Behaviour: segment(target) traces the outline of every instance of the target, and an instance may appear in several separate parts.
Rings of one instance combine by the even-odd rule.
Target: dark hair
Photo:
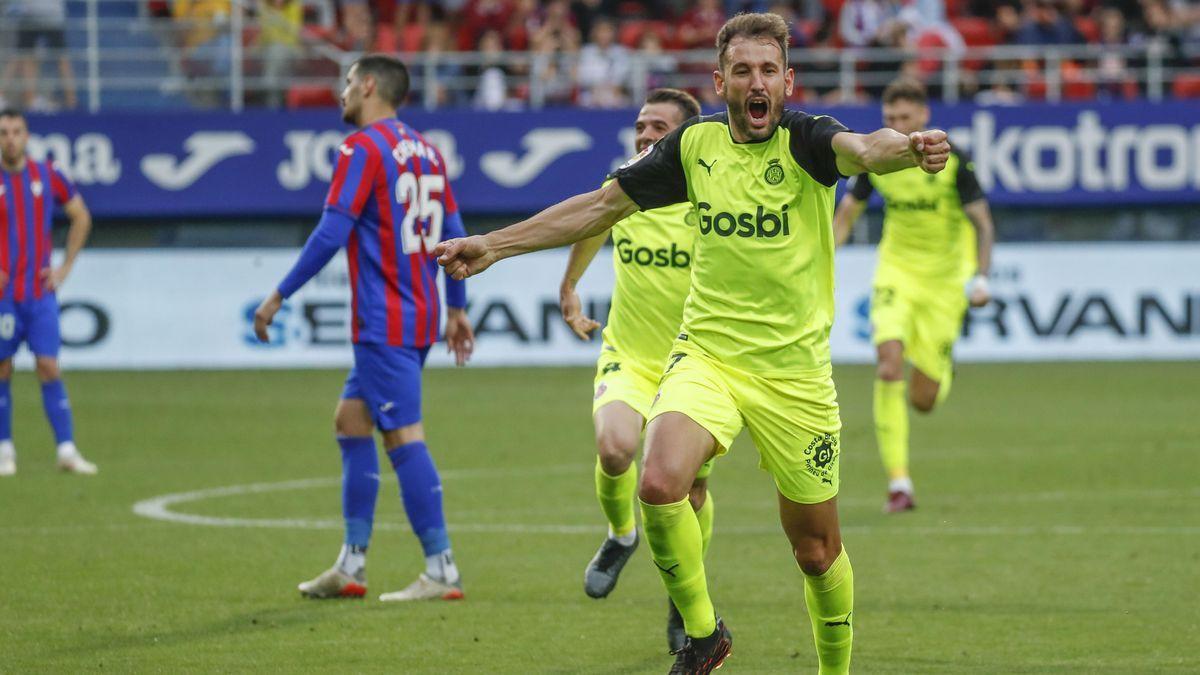
[[[650,91],[645,98],[645,104],[666,103],[671,103],[677,106],[681,112],[683,121],[700,115],[700,105],[694,96],[682,90],[670,88],[658,88]]]
[[[784,68],[788,62],[788,45],[790,37],[789,29],[785,20],[776,14],[768,13],[743,13],[735,16],[727,21],[720,30],[716,39],[716,47],[718,51],[718,64],[723,70],[725,53],[732,39],[739,36],[752,37],[767,37],[776,41],[782,52]]]
[[[25,118],[24,114],[18,110],[11,108],[0,109],[0,119],[7,118],[16,118],[24,120]]]
[[[882,102],[887,105],[898,101],[905,100],[921,105],[927,105],[928,98],[925,88],[920,82],[910,78],[901,78],[888,85],[882,95]]]
[[[397,58],[383,54],[367,54],[354,62],[359,78],[369,75],[375,79],[378,93],[393,107],[399,107],[404,101],[409,91],[410,81],[407,67]]]

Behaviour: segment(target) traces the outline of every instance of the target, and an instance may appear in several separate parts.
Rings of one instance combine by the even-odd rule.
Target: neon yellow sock
[[[819,675],[841,675],[849,672],[853,634],[851,623],[853,607],[853,571],[847,554],[844,548],[827,571],[819,576],[805,576],[805,599],[813,629],[814,638],[819,661]]]
[[[604,472],[598,456],[595,468],[595,478],[596,494],[602,510],[608,521],[613,534],[617,536],[623,536],[634,531],[636,527],[633,506],[633,502],[637,488],[637,472],[636,463],[632,463],[624,473],[618,476],[610,476]]]
[[[693,637],[706,637],[712,634],[716,626],[714,610],[707,589],[703,559],[703,545],[699,521],[687,498],[675,503],[662,505],[652,505],[641,501],[643,524],[653,561],[658,570],[670,597],[684,620],[686,633]]]
[[[908,477],[909,431],[905,381],[887,381],[876,379],[874,386],[874,419],[877,442],[881,458],[889,479]]]
[[[711,491],[707,491],[705,502],[699,510],[695,512],[700,527],[702,547],[702,556],[706,557],[712,535],[714,518],[714,512],[715,506],[712,493]]]

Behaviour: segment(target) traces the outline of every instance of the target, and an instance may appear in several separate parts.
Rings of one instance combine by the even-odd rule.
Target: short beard
[[[756,140],[763,140],[772,136],[782,118],[782,111],[777,114],[773,104],[770,104],[768,111],[768,127],[762,131],[762,136],[754,135],[760,132],[752,127],[749,114],[745,108],[744,102],[740,102],[737,107],[727,103],[730,125],[747,139]]]

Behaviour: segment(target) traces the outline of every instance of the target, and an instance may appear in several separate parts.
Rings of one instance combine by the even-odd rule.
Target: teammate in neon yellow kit
[[[907,400],[920,412],[929,412],[949,394],[953,372],[952,353],[968,303],[976,308],[989,302],[987,278],[995,233],[987,201],[976,179],[969,158],[955,151],[949,158],[946,171],[933,176],[914,169],[881,176],[856,176],[834,215],[834,229],[838,245],[844,243],[874,189],[881,193],[885,202],[884,228],[873,286],[870,319],[878,359],[877,376],[874,387],[874,413],[877,443],[890,482],[884,512],[892,513],[914,509],[913,484],[908,471],[909,437],[903,361],[913,364]],[[923,86],[910,80],[897,80],[883,94],[884,124],[904,134],[927,127],[930,115]]]
[[[918,165],[932,174],[943,169],[950,150],[944,131],[917,132],[907,137],[888,128],[867,135],[851,133],[833,118],[783,110],[795,75],[787,65],[788,25],[775,14],[741,14],[727,21],[717,36],[718,68],[713,74],[715,92],[726,101],[726,113],[689,120],[616,173],[617,180],[593,192],[572,197],[516,225],[483,235],[444,242],[434,249],[449,274],[462,279],[510,256],[571,243],[600,233],[636,211],[691,201],[699,219],[690,292],[685,303],[681,333],[672,349],[647,430],[645,463],[639,489],[645,531],[655,565],[685,623],[688,642],[677,654],[671,673],[708,673],[720,666],[731,651],[732,637],[708,597],[700,527],[686,496],[705,461],[726,451],[741,427],[746,425],[759,451],[760,463],[776,480],[781,523],[804,579],[805,597],[822,675],[849,671],[852,640],[853,572],[841,540],[837,513],[839,416],[831,374],[828,339],[833,316],[833,232],[834,188],[839,176],[896,171]]]
[[[691,258],[696,229],[695,213],[686,202],[650,211],[635,213],[613,226],[615,285],[594,383],[593,416],[598,457],[595,472],[596,495],[609,525],[609,534],[585,570],[585,592],[593,598],[605,598],[615,586],[621,571],[638,544],[634,512],[638,473],[633,461],[673,340],[678,333],[684,301],[690,288]],[[642,151],[687,120],[700,114],[700,104],[687,92],[663,88],[649,92],[635,124],[637,152]],[[582,340],[601,325],[584,314],[575,286],[610,234],[606,232],[573,245],[560,289],[560,303],[564,320]],[[714,504],[706,488],[711,461],[695,479],[689,498],[699,520],[706,550],[711,536]],[[670,649],[679,649],[686,640],[681,616],[671,603],[667,630]]]

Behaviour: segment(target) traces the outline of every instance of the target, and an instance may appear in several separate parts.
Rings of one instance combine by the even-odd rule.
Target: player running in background
[[[435,147],[394,115],[409,89],[408,71],[400,61],[384,55],[367,55],[356,61],[349,71],[341,99],[344,121],[359,128],[342,143],[323,215],[292,270],[255,312],[255,331],[261,340],[268,341],[270,324],[285,300],[318,272],[342,246],[346,248],[350,273],[354,362],[336,411],[335,426],[342,457],[345,542],[334,567],[298,587],[304,596],[316,598],[363,596],[366,592],[365,559],[371,535],[380,477],[373,432],[378,427],[397,478],[406,515],[425,552],[426,571],[404,590],[379,596],[382,601],[463,598],[461,578],[453,557],[443,513],[441,481],[426,445],[421,418],[421,373],[428,351],[439,335],[439,296],[436,284],[438,268],[431,252],[444,237],[466,234],[447,178],[444,161]],[[445,340],[461,366],[473,352],[473,333],[465,314],[465,284],[448,278]]]
[[[63,471],[81,474],[97,474],[97,466],[84,459],[75,446],[71,410],[57,358],[61,343],[56,293],[68,276],[91,230],[91,216],[84,202],[69,179],[51,161],[39,162],[25,155],[29,134],[26,118],[19,111],[0,111],[0,284],[3,288],[0,294],[0,476],[16,473],[16,455],[12,437],[12,413],[11,380],[14,356],[23,341],[35,355],[36,372],[41,384],[44,409],[56,438],[58,467]],[[56,206],[61,207],[70,222],[62,265],[52,267],[52,220]]]
[[[645,422],[682,317],[683,305],[690,286],[691,258],[697,225],[695,211],[685,202],[650,211],[635,213],[613,226],[615,283],[594,382],[593,417],[598,456],[595,471],[596,495],[609,526],[609,534],[585,570],[585,593],[594,598],[605,598],[615,587],[619,574],[639,543],[634,514],[637,481],[636,456]],[[687,92],[664,88],[649,92],[635,122],[636,152],[641,152],[687,120],[700,114],[700,104]],[[560,303],[564,320],[582,340],[601,325],[583,314],[576,285],[609,235],[607,231],[573,245],[560,289]],[[704,465],[688,496],[699,520],[705,552],[711,539],[714,503],[706,488],[711,462]],[[672,650],[681,648],[686,638],[681,615],[669,604],[668,641]]]
[[[727,103],[726,113],[690,119],[615,174],[617,180],[595,191],[570,198],[518,224],[480,236],[444,242],[435,249],[447,272],[459,279],[480,272],[500,259],[593,237],[636,211],[690,201],[699,215],[690,291],[684,307],[682,331],[674,344],[647,427],[644,470],[639,489],[645,531],[654,563],[685,623],[688,642],[677,654],[671,673],[709,673],[730,654],[732,636],[714,610],[707,588],[700,529],[687,495],[702,464],[727,449],[743,426],[749,429],[764,467],[775,479],[782,525],[801,571],[821,673],[848,673],[852,641],[853,573],[841,541],[837,510],[840,423],[829,353],[829,333],[833,318],[834,192],[838,176],[890,172],[916,166],[934,174],[943,168],[950,149],[944,132],[932,131],[904,135],[888,128],[866,135],[852,133],[832,118],[784,110],[784,100],[792,92],[794,73],[787,65],[788,26],[777,14],[740,14],[726,22],[717,37],[718,69],[713,75],[716,93]]]
[[[833,218],[837,245],[844,244],[873,191],[879,190],[885,201],[884,227],[873,284],[869,318],[878,361],[874,392],[874,418],[878,449],[889,480],[885,513],[914,509],[913,484],[909,474],[909,440],[908,401],[919,412],[929,412],[949,394],[953,373],[952,353],[968,304],[976,308],[990,301],[987,282],[995,233],[989,207],[967,156],[955,150],[948,159],[946,171],[933,175],[914,169],[883,175],[855,175]],[[898,79],[883,93],[883,122],[904,135],[927,127],[930,117],[925,90],[919,82]],[[906,359],[913,365],[907,395],[903,364]]]

